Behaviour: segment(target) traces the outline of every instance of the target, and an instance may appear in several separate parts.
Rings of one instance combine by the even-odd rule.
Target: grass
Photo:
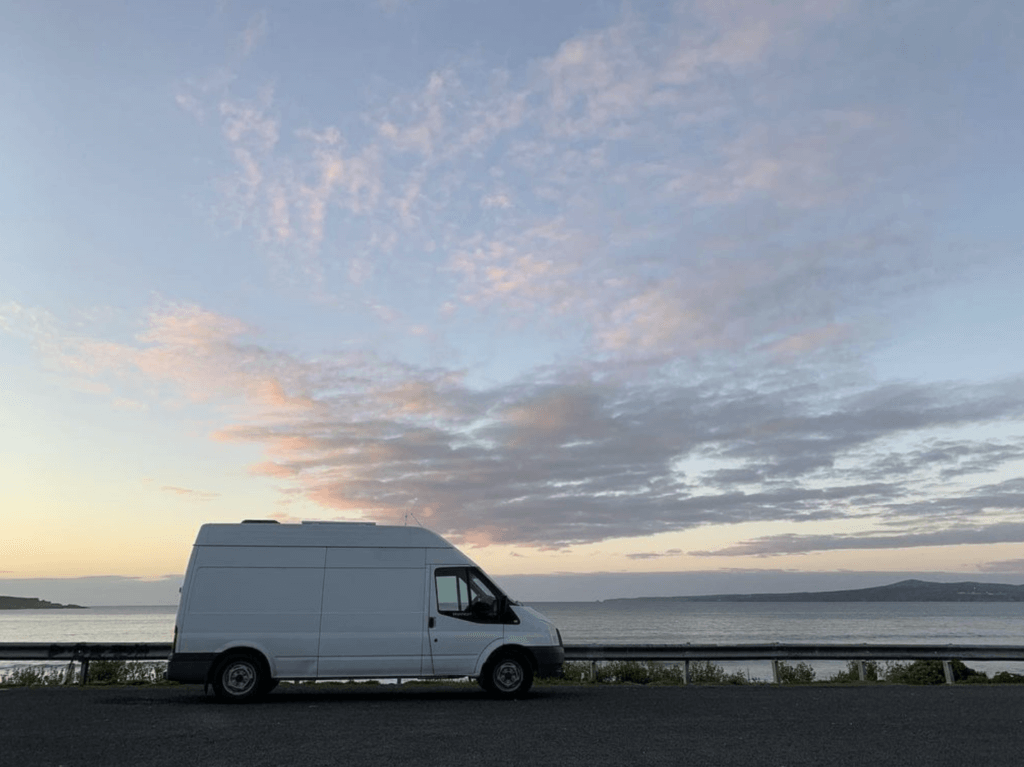
[[[542,678],[537,681],[544,683],[579,684],[601,683],[606,684],[633,684],[684,685],[684,669],[682,665],[650,661],[620,661],[598,662],[595,668],[596,679],[591,679],[591,663],[585,661],[565,662],[563,676],[559,678]],[[755,681],[742,672],[728,673],[720,666],[709,661],[690,661],[690,683],[695,684],[747,684]]]
[[[684,685],[684,666],[680,664],[646,661],[616,661],[598,662],[595,667],[596,679],[591,679],[591,662],[571,661],[564,665],[564,676],[557,678],[540,678],[537,683],[575,685],[600,684]],[[945,675],[941,661],[888,662],[865,661],[866,682],[897,684],[926,685],[945,684]],[[166,663],[158,661],[91,661],[89,671],[89,685],[134,685],[162,683]],[[52,686],[77,685],[80,679],[80,667],[75,664],[60,665],[33,664],[15,668],[0,675],[0,687]],[[778,663],[780,683],[792,685],[860,683],[859,663],[851,660],[845,669],[819,681],[813,668],[807,663]],[[719,665],[709,661],[690,661],[690,683],[720,685],[765,684],[765,680],[750,677],[748,673],[728,672]],[[952,661],[953,674],[956,684],[1024,684],[1024,675],[1001,671],[990,677],[957,661]],[[405,684],[476,684],[463,680],[409,680]]]
[[[599,683],[627,684],[681,685],[685,682],[683,665],[644,661],[624,661],[598,662],[595,669],[596,679],[591,678],[591,662],[575,661],[565,663],[565,675],[560,679],[540,679],[544,683],[585,684]],[[918,685],[946,684],[942,661],[929,661],[900,662],[888,662],[883,665],[873,661],[865,661],[865,682]],[[861,683],[858,662],[850,660],[846,669],[820,680],[816,678],[816,672],[808,663],[800,662],[795,664],[778,662],[779,683],[791,685]],[[762,684],[767,682],[737,671],[730,673],[711,661],[690,661],[690,684]],[[984,673],[971,668],[959,661],[952,661],[954,680],[957,684],[1024,684],[1024,675],[1000,671],[990,678]]]
[[[89,665],[89,685],[133,685],[162,683],[167,662],[157,661],[91,661]],[[5,687],[40,686],[59,686],[79,683],[81,671],[80,665],[70,663],[60,666],[37,664],[21,666],[0,675],[0,686]]]
[[[77,680],[76,676],[69,666],[55,667],[34,665],[15,668],[0,677],[0,686],[7,687],[40,686],[60,686]]]
[[[92,661],[89,667],[89,684],[104,685],[133,685],[155,683],[164,681],[163,677],[167,664],[163,661]]]

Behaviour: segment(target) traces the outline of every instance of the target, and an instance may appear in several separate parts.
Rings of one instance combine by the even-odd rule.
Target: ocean
[[[736,644],[771,642],[794,643],[979,644],[1024,645],[1024,603],[937,602],[917,603],[709,603],[624,601],[602,602],[540,602],[532,604],[560,628],[565,644]],[[176,606],[143,607],[95,607],[83,610],[0,610],[0,642],[171,642]],[[753,678],[770,679],[770,668],[767,662],[722,663],[729,670],[744,670]],[[972,662],[967,665],[991,673],[1002,670],[1024,674],[1024,664],[1012,662]],[[846,666],[839,662],[812,663],[820,679]],[[0,670],[23,664],[0,661]]]

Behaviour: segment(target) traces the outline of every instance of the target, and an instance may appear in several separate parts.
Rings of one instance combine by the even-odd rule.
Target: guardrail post
[[[691,684],[690,667],[690,660],[686,659],[684,662],[684,670],[683,681],[685,685]]]
[[[592,660],[590,664],[590,682],[597,682],[597,676],[596,671],[597,661]]]
[[[772,665],[773,681],[774,684],[780,684],[779,660],[773,659],[771,662]]]
[[[946,684],[954,685],[954,677],[952,665],[952,661],[944,660],[942,662],[945,678]]]
[[[88,682],[89,664],[89,658],[81,658],[81,664],[82,666],[81,671],[80,684],[85,686]]]
[[[865,661],[861,660],[858,663],[858,667],[859,681],[864,682],[867,680],[866,673],[866,665]]]

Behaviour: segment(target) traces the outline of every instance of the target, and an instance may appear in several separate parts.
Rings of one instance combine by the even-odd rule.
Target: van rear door
[[[205,545],[196,547],[190,571],[186,610],[180,620],[180,631],[176,651],[180,653],[215,653],[232,646],[254,647],[267,654],[276,677],[313,677],[316,671],[325,550],[321,547],[265,546],[261,547]]]

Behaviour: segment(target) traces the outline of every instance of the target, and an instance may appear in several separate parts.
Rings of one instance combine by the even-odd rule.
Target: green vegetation
[[[783,684],[809,684],[814,682],[816,674],[812,667],[808,664],[804,662],[800,662],[792,666],[784,662],[777,663],[779,682]]]
[[[598,662],[594,668],[595,679],[591,677],[591,662],[575,661],[565,663],[563,676],[559,678],[545,678],[538,681],[545,683],[582,684],[595,683],[684,685],[684,667],[680,664],[670,664],[654,661],[620,661]],[[753,681],[741,672],[729,673],[719,666],[709,661],[691,661],[690,666],[690,682],[694,684],[745,684]]]
[[[846,670],[838,672],[826,681],[833,683],[856,683],[861,681],[860,677],[858,661],[849,661]],[[864,661],[865,673],[865,681],[874,682],[884,679],[884,675],[877,661]]]
[[[89,665],[88,684],[93,685],[136,685],[163,682],[163,674],[166,669],[166,661],[92,661]],[[28,686],[57,686],[80,683],[81,668],[79,664],[71,663],[60,666],[37,664],[21,666],[5,673],[0,673],[0,686],[5,687]]]
[[[591,662],[566,662],[564,678],[556,679],[541,679],[541,683],[586,684],[596,683],[684,685],[684,669],[682,664],[630,661],[597,662],[592,679]],[[875,661],[865,661],[865,682],[918,685],[945,684],[945,674],[941,661],[889,662],[883,665]],[[818,681],[815,670],[805,662],[791,664],[783,662],[777,663],[780,684],[837,684],[860,683],[859,662],[850,660],[846,669]],[[690,684],[755,684],[768,682],[740,672],[730,673],[711,661],[690,661]],[[952,661],[954,681],[958,684],[997,683],[1024,684],[1024,675],[1000,671],[990,679],[986,674],[971,668],[959,661]]]
[[[3,675],[0,679],[0,686],[8,687],[27,686],[55,686],[62,685],[77,681],[76,673],[68,666],[57,668],[49,666],[41,666],[37,665],[19,667]]]
[[[942,662],[935,660],[908,662],[888,662],[883,666],[873,661],[865,662],[865,676],[867,682],[876,682],[880,681],[892,684],[909,684],[918,685],[945,684],[946,680]],[[984,673],[971,668],[959,661],[952,661],[951,665],[955,683],[1024,683],[1024,676],[1007,672],[999,672],[991,679]],[[857,661],[850,661],[846,671],[839,672],[826,681],[833,683],[855,683],[860,681]]]
[[[596,662],[593,679],[590,661],[566,662],[563,677],[538,679],[538,683],[576,685],[603,684],[684,685],[684,664],[649,661],[618,661]],[[163,683],[166,661],[91,661],[89,668],[89,685],[133,685]],[[865,682],[919,685],[945,684],[945,674],[941,661],[889,662],[883,665],[873,661],[865,661]],[[77,663],[58,666],[42,663],[21,666],[0,674],[0,687],[78,685],[81,668]],[[778,663],[779,683],[792,685],[860,683],[859,663],[851,660],[846,669],[818,681],[814,669],[807,663]],[[745,672],[728,672],[719,665],[709,661],[690,661],[690,684],[709,685],[765,684],[769,681],[751,677]],[[953,678],[957,684],[1024,684],[1024,675],[1002,671],[990,677],[958,661],[952,661]],[[441,684],[476,685],[465,680],[406,680],[404,684]],[[361,684],[380,684],[374,680],[360,680]]]
[[[994,674],[991,680],[994,683],[1024,684],[1024,675],[1007,672],[1004,671]]]
[[[944,684],[946,680],[942,662],[934,660],[930,661],[917,661],[908,664],[894,663],[888,664],[885,673],[885,680],[890,683],[905,684]],[[986,674],[967,667],[963,662],[953,660],[951,664],[955,683],[984,683],[989,681]]]
[[[163,682],[163,676],[167,664],[163,661],[92,661],[89,667],[89,684],[106,685],[133,685]]]

